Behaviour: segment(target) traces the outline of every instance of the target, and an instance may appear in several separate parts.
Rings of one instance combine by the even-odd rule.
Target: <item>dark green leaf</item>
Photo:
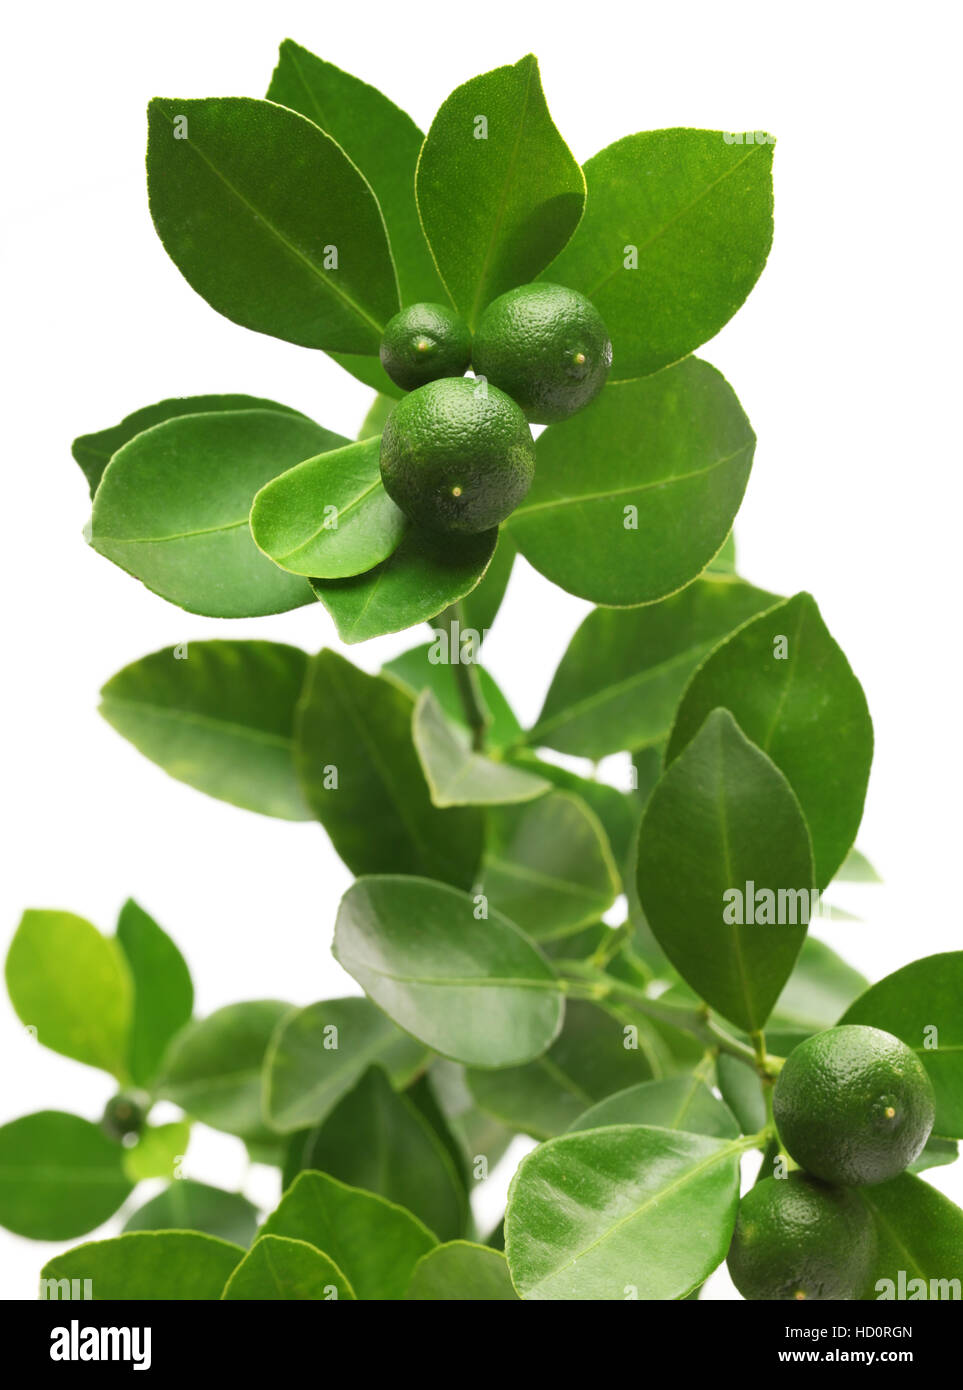
[[[505,528],[499,530],[499,541],[493,558],[481,582],[460,601],[460,611],[450,615],[458,618],[463,631],[471,631],[478,634],[477,642],[479,646],[493,624],[502,602],[510,579],[517,551]],[[446,613],[441,613],[433,626],[447,632]]]
[[[226,1191],[191,1179],[174,1180],[160,1193],[131,1214],[124,1227],[124,1231],[181,1230],[196,1231],[215,1236],[246,1248],[253,1240],[258,1222],[258,1209],[240,1193]]]
[[[484,1157],[489,1172],[503,1155],[514,1137],[513,1132],[482,1111],[475,1103],[467,1082],[467,1072],[464,1067],[443,1058],[435,1058],[424,1080],[430,1088],[450,1132],[460,1145],[462,1162],[472,1177],[478,1179],[477,1160]]]
[[[913,1173],[919,1173],[934,1167],[948,1165],[956,1162],[959,1156],[959,1146],[957,1141],[935,1137],[931,1135],[920,1154],[909,1165],[909,1171]]]
[[[133,982],[133,1011],[128,1044],[128,1070],[131,1080],[139,1086],[149,1086],[156,1074],[164,1051],[174,1034],[190,1020],[193,1007],[193,986],[187,965],[173,941],[137,903],[129,899],[122,908],[117,925],[117,939],[127,961]]]
[[[443,638],[438,641],[412,649],[385,663],[382,672],[397,680],[416,697],[423,689],[430,688],[448,719],[456,721],[467,728],[464,708],[460,695],[454,663],[449,660],[450,648]],[[486,669],[476,665],[483,702],[492,720],[486,731],[486,745],[499,750],[516,741],[521,733],[521,728],[506,699]]]
[[[912,1174],[905,1173],[891,1181],[857,1190],[870,1212],[877,1232],[877,1251],[863,1295],[864,1299],[942,1299],[959,1298],[963,1267],[963,1212],[943,1195]],[[945,1281],[956,1280],[955,1290]],[[924,1280],[922,1285],[911,1281]]]
[[[466,1241],[454,1241],[437,1247],[422,1257],[415,1269],[406,1297],[410,1301],[516,1301],[518,1297],[514,1290],[504,1254],[491,1248]]]
[[[533,773],[493,759],[473,750],[467,732],[448,720],[432,689],[423,690],[417,701],[413,717],[413,739],[433,803],[440,807],[469,805],[476,806],[528,802],[550,790],[551,783]]]
[[[608,784],[579,776],[565,768],[535,757],[525,749],[513,754],[513,761],[547,779],[560,790],[571,792],[588,806],[598,819],[604,830],[616,865],[621,868],[632,854],[631,874],[634,879],[634,853],[641,813],[641,808],[633,797]]]
[[[312,1245],[285,1237],[269,1235],[259,1238],[231,1275],[222,1294],[223,1300],[258,1301],[324,1301],[355,1300],[354,1292],[344,1275],[328,1257]]]
[[[219,1299],[225,1283],[245,1253],[240,1247],[214,1237],[196,1232],[159,1231],[129,1233],[111,1240],[86,1243],[51,1259],[41,1271],[41,1279],[50,1280],[90,1280],[91,1298],[102,1301],[176,1300],[187,1301]]]
[[[644,1082],[608,1096],[583,1113],[569,1128],[571,1132],[595,1129],[613,1125],[637,1124],[709,1135],[720,1138],[736,1138],[740,1132],[739,1125],[724,1103],[716,1098],[697,1075]]]
[[[718,1083],[723,1099],[740,1124],[743,1133],[754,1134],[764,1127],[767,1119],[766,1103],[760,1078],[754,1067],[728,1054],[721,1054],[717,1060]]]
[[[593,404],[560,426],[549,426],[537,440],[537,466],[532,489],[506,525],[521,554],[542,574],[571,593],[599,604],[620,607],[654,602],[678,591],[698,576],[724,543],[744,494],[756,439],[733,391],[715,369],[693,357],[649,379],[607,388]]]
[[[104,1134],[100,1127],[71,1113],[48,1110],[26,1115],[0,1127],[0,1224],[20,1236],[47,1241],[72,1239],[101,1225],[123,1204],[132,1189],[123,1167],[124,1147]]]

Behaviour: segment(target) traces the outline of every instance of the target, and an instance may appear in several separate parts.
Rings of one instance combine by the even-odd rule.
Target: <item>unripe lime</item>
[[[128,1135],[140,1133],[146,1119],[146,1098],[140,1094],[120,1092],[107,1102],[101,1121],[101,1129],[112,1138],[121,1140]]]
[[[408,392],[439,378],[463,376],[469,366],[471,354],[471,336],[466,323],[454,310],[437,303],[418,303],[402,310],[391,319],[385,329],[380,348],[380,359],[387,374],[395,384]]]

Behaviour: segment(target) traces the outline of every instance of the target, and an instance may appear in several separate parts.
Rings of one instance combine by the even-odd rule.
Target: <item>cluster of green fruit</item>
[[[882,1183],[898,1176],[921,1152],[934,1125],[935,1107],[932,1083],[917,1057],[900,1039],[875,1027],[838,1026],[813,1035],[793,1050],[778,1076],[772,1096],[773,1116],[784,1151],[800,1166],[783,1177],[765,1177],[742,1200],[727,1265],[738,1290],[746,1299],[847,1300],[864,1298],[874,1255],[875,1234],[871,1216],[859,1196],[859,1187]]]
[[[467,324],[455,311],[440,304],[422,303],[404,309],[387,324],[380,348],[381,361],[391,380],[408,393],[391,412],[381,437],[381,475],[388,495],[413,523],[435,531],[471,533],[486,531],[504,521],[525,497],[535,472],[535,445],[528,423],[548,424],[563,420],[589,404],[603,388],[612,360],[612,347],[604,322],[590,301],[574,290],[538,282],[506,292],[487,306],[473,339]],[[475,378],[464,376],[471,364]]]

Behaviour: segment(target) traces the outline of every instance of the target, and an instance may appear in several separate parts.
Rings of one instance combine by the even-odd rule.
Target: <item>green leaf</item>
[[[310,585],[302,578],[287,574],[261,554],[251,536],[248,518],[255,493],[270,480],[302,460],[346,441],[308,420],[279,411],[247,410],[184,416],[160,423],[134,437],[113,456],[94,499],[90,540],[94,549],[140,580],[148,589],[189,611],[215,617],[250,617],[282,612],[311,601]]]
[[[506,530],[502,528],[499,532],[498,546],[481,582],[460,600],[460,611],[451,615],[458,617],[462,631],[478,632],[478,647],[491,628],[502,603],[511,575],[517,551]],[[442,613],[432,625],[439,630],[447,631],[446,613]]]
[[[415,188],[421,219],[437,265],[453,301],[473,330],[485,305],[506,290],[533,280],[570,238],[583,212],[586,179],[552,121],[544,98],[536,59],[529,54],[515,64],[497,68],[458,87],[443,103],[430,128],[418,162]]]
[[[312,581],[313,591],[333,617],[340,638],[349,645],[402,630],[430,619],[471,591],[482,579],[495,551],[498,530],[456,537],[420,531],[410,528],[390,557],[370,571],[351,578]]]
[[[398,681],[415,697],[426,688],[431,690],[447,718],[467,728],[464,706],[460,696],[455,664],[449,658],[449,643],[442,639],[433,643],[414,648],[385,663],[382,673]],[[486,731],[486,743],[490,748],[501,749],[515,742],[521,734],[521,728],[505,697],[487,670],[474,662],[484,704],[492,720]]]
[[[745,734],[770,756],[788,780],[800,802],[812,836],[817,888],[825,888],[847,855],[859,827],[873,752],[873,730],[863,691],[842,651],[831,637],[810,594],[800,593],[754,618],[721,644],[695,673],[681,701],[666,753],[667,764],[677,757],[714,707],[723,706],[730,710]]]
[[[300,1155],[301,1168],[315,1170],[377,1194],[413,1213],[444,1241],[463,1235],[469,1210],[464,1185],[447,1150],[432,1128],[407,1097],[394,1091],[381,1068],[370,1067],[352,1090],[342,1097],[318,1127],[309,1134]]]
[[[626,1032],[621,1022],[592,1004],[569,999],[563,1030],[547,1053],[524,1066],[494,1070],[469,1069],[467,1076],[470,1090],[479,1107],[513,1129],[543,1140],[564,1132],[596,1101],[651,1077],[652,1073],[643,1051],[626,1046]]]
[[[550,965],[523,933],[497,911],[477,919],[478,904],[469,895],[425,879],[385,876],[358,880],[345,894],[338,913],[333,950],[336,959],[393,1020],[429,1047],[455,1060],[483,1067],[515,1066],[539,1055],[552,1043],[562,1024],[563,1006]]]
[[[136,1144],[131,1148],[124,1148],[123,1163],[125,1172],[133,1183],[156,1178],[172,1178],[181,1159],[186,1155],[191,1135],[191,1125],[186,1122],[173,1122],[155,1126],[145,1126],[138,1135]],[[180,1226],[181,1222],[169,1222],[167,1226]]]
[[[271,1129],[287,1134],[319,1123],[342,1097],[355,1086],[367,1067],[375,1063],[384,1069],[395,1087],[404,1088],[427,1063],[429,1052],[405,1034],[366,998],[353,997],[322,1001],[291,1013],[278,1027],[265,1058],[263,1078],[263,1110]]]
[[[180,416],[223,411],[256,410],[271,410],[306,419],[300,412],[268,399],[239,394],[214,394],[161,400],[156,404],[141,408],[125,417],[115,426],[78,437],[71,446],[72,455],[86,476],[92,498],[112,455],[138,434],[158,423]]]
[[[219,1299],[225,1283],[245,1253],[240,1247],[209,1235],[184,1231],[131,1232],[110,1240],[86,1243],[51,1259],[41,1270],[41,1279],[89,1281],[92,1299],[102,1301],[178,1300],[186,1301]]]
[[[713,1008],[747,1032],[762,1028],[791,973],[806,934],[813,879],[812,855],[806,823],[789,783],[768,757],[745,737],[727,710],[714,710],[692,742],[664,774],[648,802],[640,834],[638,889],[644,913],[660,945],[686,982]],[[754,887],[756,903],[768,892],[775,908],[770,925],[760,921],[761,907],[749,922]],[[780,889],[783,918],[779,923]]]
[[[439,1246],[422,1257],[415,1269],[406,1296],[408,1301],[516,1301],[518,1297],[513,1286],[504,1254],[489,1247],[462,1240]]]
[[[597,817],[581,799],[566,792],[553,792],[528,806],[499,809],[488,814],[489,830],[480,888],[492,905],[536,940],[549,940],[594,922],[610,907],[619,891],[619,878],[605,834]]]
[[[767,1120],[766,1103],[760,1078],[754,1067],[728,1054],[721,1054],[717,1060],[717,1073],[719,1087],[723,1100],[737,1119],[744,1134],[754,1134],[764,1127]]]
[[[861,883],[880,883],[882,880],[874,867],[858,848],[853,847],[848,853],[835,876],[836,880]]]
[[[833,1026],[842,1011],[868,987],[868,982],[863,975],[845,962],[829,947],[815,938],[807,936],[792,974],[775,1005],[770,1023],[773,1030],[802,1030],[811,1033]]]
[[[384,425],[397,402],[394,398],[379,393],[375,397],[363,421],[358,434],[358,441],[365,441],[381,435]]]
[[[158,1096],[172,1101],[194,1118],[213,1127],[244,1138],[260,1139],[269,1136],[261,1112],[261,1072],[267,1048],[275,1029],[291,1007],[278,1001],[260,1000],[225,1006],[205,1019],[191,1023],[176,1037],[166,1055],[157,1087]]]
[[[115,729],[168,774],[207,794],[242,808],[288,820],[312,819],[299,785],[293,761],[295,709],[308,667],[308,656],[296,647],[255,640],[215,640],[189,643],[153,653],[119,671],[102,687],[100,712]]]
[[[169,1183],[165,1189],[134,1212],[124,1225],[124,1232],[163,1230],[181,1230],[196,1231],[215,1236],[246,1248],[252,1243],[258,1223],[258,1209],[240,1193],[226,1191],[191,1179],[178,1179]]]
[[[259,1238],[231,1275],[221,1296],[224,1300],[265,1301],[324,1301],[355,1300],[355,1294],[345,1276],[327,1256],[310,1244],[285,1237],[269,1235]]]
[[[634,879],[634,854],[641,814],[641,808],[634,797],[608,784],[589,778],[583,778],[565,768],[538,758],[525,749],[512,754],[512,762],[536,772],[561,790],[570,792],[587,805],[602,824],[615,864],[620,867],[625,865],[631,850],[632,858],[631,872]]]
[[[128,900],[121,910],[116,930],[117,939],[128,965],[133,984],[133,1011],[128,1042],[128,1071],[131,1081],[140,1086],[149,1086],[156,1074],[164,1051],[171,1039],[191,1018],[193,1006],[193,985],[188,967],[176,945],[151,917],[134,900]]]
[[[10,944],[6,962],[6,983],[13,1008],[22,1022],[34,1030],[38,1041],[52,1050],[110,1073],[123,1082],[127,1080],[128,1041],[132,1008],[132,984],[127,964],[117,942],[102,935],[91,923],[73,913],[42,910],[26,910]]]
[[[70,1113],[48,1110],[26,1115],[0,1127],[0,1224],[16,1234],[38,1240],[63,1240],[75,1238],[104,1223],[123,1203],[134,1186],[125,1173],[123,1163],[124,1147],[107,1137],[97,1125]]]
[[[289,39],[280,45],[279,59],[267,93],[268,99],[300,112],[333,138],[367,179],[378,200],[385,221],[404,305],[444,299],[444,292],[421,227],[414,195],[414,174],[423,139],[422,133],[410,118],[378,90],[321,59]]]
[[[740,1132],[739,1125],[725,1104],[717,1099],[697,1075],[644,1082],[608,1096],[583,1113],[569,1128],[571,1132],[590,1130],[615,1125],[638,1124],[707,1135],[719,1138],[736,1138]]]
[[[490,1171],[506,1151],[514,1136],[512,1131],[481,1110],[475,1103],[468,1085],[467,1068],[443,1058],[435,1058],[423,1079],[429,1087],[449,1132],[460,1147],[461,1163],[466,1166],[470,1176],[475,1177],[474,1166],[477,1158],[485,1157]]]
[[[210,305],[237,324],[307,347],[376,355],[384,325],[399,308],[398,286],[380,209],[369,184],[337,143],[302,116],[273,103],[244,98],[190,100],[154,98],[148,109],[148,185],[153,221],[167,252],[191,285]]]
[[[467,887],[472,882],[481,852],[482,823],[479,811],[467,808],[444,810],[434,807],[411,739],[412,700],[395,682],[362,672],[333,651],[321,651],[311,663],[298,711],[295,760],[305,799],[329,835],[336,850],[353,873],[402,872],[436,877]]]
[[[438,1243],[430,1231],[410,1212],[376,1194],[342,1183],[324,1172],[302,1171],[285,1193],[278,1207],[267,1219],[260,1232],[303,1240],[328,1253],[350,1280],[359,1300],[397,1300],[403,1298],[417,1260]]]
[[[441,807],[472,805],[498,805],[530,801],[550,790],[551,784],[542,777],[473,751],[468,733],[447,719],[440,703],[430,688],[426,688],[418,698],[413,715],[413,739],[434,805]]]
[[[709,572],[730,575],[735,575],[737,558],[734,532],[730,532],[723,546],[707,567]]]
[[[919,959],[870,986],[841,1016],[839,1023],[868,1025],[894,1034],[916,1053],[931,1079],[936,1097],[935,1135],[946,1138],[963,1138],[963,1011],[959,1005],[963,994],[963,951],[941,953]]]
[[[533,485],[506,525],[521,554],[542,574],[569,592],[599,604],[622,607],[654,602],[676,592],[697,577],[723,545],[744,495],[756,439],[732,389],[713,367],[691,358],[650,379],[606,388],[593,404],[560,426],[549,426],[536,441],[537,465]]]
[[[639,749],[663,743],[671,730],[676,709],[691,674],[716,644],[741,624],[778,600],[776,596],[735,579],[707,575],[663,602],[628,610],[597,608],[585,618],[575,634],[557,670],[534,728],[526,736],[526,742],[597,760],[617,751]]]
[[[912,1174],[905,1173],[891,1181],[857,1190],[873,1218],[877,1236],[877,1248],[871,1272],[862,1296],[866,1299],[901,1298],[947,1299],[959,1296],[959,1282],[963,1273],[963,1212],[943,1195]],[[955,1295],[946,1281],[957,1280]],[[926,1281],[922,1287],[911,1282],[920,1279]],[[884,1280],[890,1281],[890,1288],[880,1283]]]
[[[689,1293],[723,1260],[730,1242],[739,1196],[739,1155],[747,1143],[650,1127],[624,1125],[561,1136],[539,1147],[523,1159],[510,1188],[505,1230],[506,1252],[515,1287],[523,1299],[568,1300],[678,1299]]]
[[[628,135],[602,150],[584,165],[588,192],[585,216],[568,246],[545,272],[544,279],[565,284],[589,296],[605,320],[614,343],[613,381],[642,377],[680,360],[716,334],[743,303],[763,269],[772,240],[772,143],[735,143],[716,130],[669,129]]]
[[[908,1171],[915,1173],[919,1173],[934,1167],[948,1165],[956,1162],[959,1156],[959,1146],[957,1141],[935,1137],[931,1135],[920,1154],[910,1163]]]
[[[380,475],[380,437],[352,443],[308,459],[268,483],[254,498],[250,522],[255,543],[276,565],[291,573],[322,578],[339,578],[364,573],[388,558],[398,545],[407,526],[404,515],[386,493]]]

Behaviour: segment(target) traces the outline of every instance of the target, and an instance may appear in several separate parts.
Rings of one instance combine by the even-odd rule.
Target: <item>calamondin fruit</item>
[[[442,377],[459,377],[467,371],[471,356],[471,335],[466,323],[454,310],[441,304],[419,303],[403,309],[390,320],[385,329],[379,351],[381,364],[394,384],[408,391]]]

